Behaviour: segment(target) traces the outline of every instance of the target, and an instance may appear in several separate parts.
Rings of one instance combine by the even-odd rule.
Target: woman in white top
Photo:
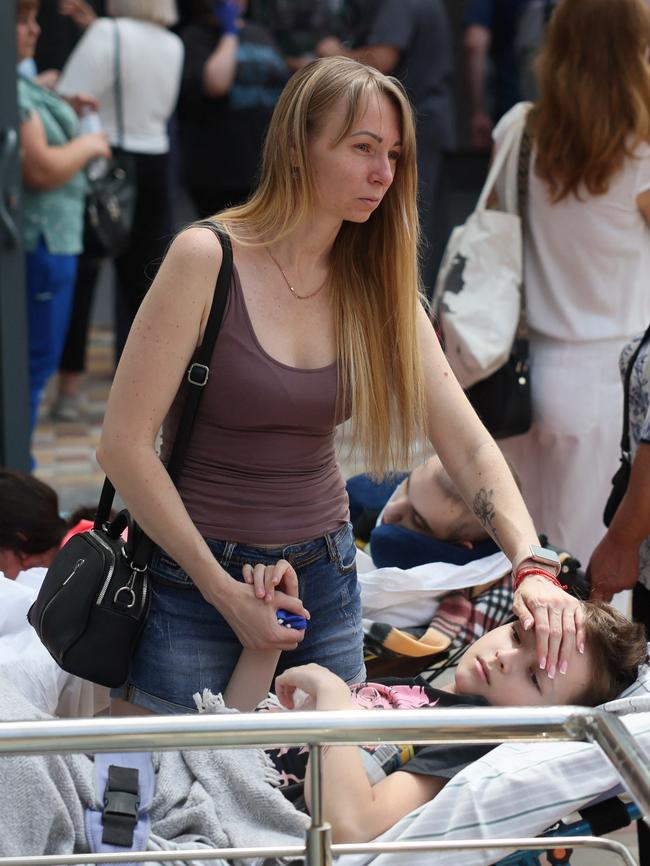
[[[183,62],[183,47],[180,38],[166,29],[177,21],[176,0],[108,0],[107,11],[115,20],[100,17],[87,30],[70,57],[58,81],[57,89],[63,94],[82,90],[98,99],[101,120],[113,150],[121,150],[134,155],[138,190],[133,232],[129,248],[117,258],[116,315],[117,321],[116,350],[119,358],[132,321],[154,275],[172,231],[168,123],[177,101]],[[124,134],[121,142],[119,136],[114,91],[115,73],[115,30],[117,26],[119,35]]]
[[[617,458],[622,416],[617,360],[622,346],[650,320],[650,71],[647,52],[650,40],[650,9],[644,0],[562,0],[554,13],[537,65],[540,93],[530,117],[534,147],[529,178],[529,211],[525,247],[525,275],[531,345],[534,423],[528,434],[503,441],[503,449],[521,477],[524,496],[537,527],[556,544],[567,548],[586,564],[602,532],[602,511]],[[497,150],[509,126],[520,118],[522,106],[515,106],[495,128],[494,137]]]

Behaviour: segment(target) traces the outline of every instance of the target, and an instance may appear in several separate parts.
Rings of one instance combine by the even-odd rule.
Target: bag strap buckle
[[[190,384],[201,387],[204,387],[207,383],[209,376],[209,368],[207,365],[193,362],[190,367],[187,374],[187,379]]]
[[[139,773],[137,769],[120,767],[115,765],[109,765],[108,780],[104,793],[104,807],[102,813],[102,822],[103,826],[102,843],[126,847],[131,847],[133,843],[134,832],[138,819],[138,809],[140,804],[139,785]]]

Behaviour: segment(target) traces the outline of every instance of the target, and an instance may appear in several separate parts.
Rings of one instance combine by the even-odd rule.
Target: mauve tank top
[[[337,387],[337,363],[318,369],[293,368],[271,358],[258,342],[249,317],[237,269],[233,268],[230,294],[211,361],[209,378],[196,416],[178,487],[181,497],[195,525],[205,538],[258,544],[283,545],[313,538],[334,530],[348,520],[348,500],[334,445],[335,426],[345,419],[336,417]],[[167,462],[186,391],[185,383],[179,390],[164,422],[161,459]]]

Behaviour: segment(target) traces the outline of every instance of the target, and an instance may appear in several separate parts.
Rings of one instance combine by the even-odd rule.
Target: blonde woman
[[[554,11],[537,67],[541,95],[532,110],[533,157],[529,180],[529,227],[524,246],[534,394],[534,425],[527,435],[500,443],[521,478],[524,496],[538,529],[586,563],[602,533],[602,510],[618,458],[622,413],[618,361],[621,348],[650,321],[650,226],[650,8],[645,0],[562,0]],[[496,148],[522,108],[514,107],[495,130]]]
[[[310,64],[291,78],[276,107],[267,136],[259,187],[247,203],[217,215],[233,239],[234,271],[228,304],[178,490],[164,469],[183,392],[179,389],[207,318],[222,257],[221,244],[209,228],[192,226],[175,239],[135,321],[111,390],[98,458],[140,524],[162,549],[152,557],[152,610],[122,698],[153,712],[192,711],[192,694],[205,687],[222,690],[244,646],[266,659],[271,651],[284,650],[277,669],[315,660],[350,683],[364,679],[361,615],[347,499],[334,448],[335,425],[352,415],[356,441],[375,473],[404,464],[417,432],[424,430],[474,512],[507,553],[522,580],[514,605],[526,628],[535,627],[540,664],[553,677],[583,642],[582,615],[576,602],[552,583],[556,567],[537,549],[538,537],[501,453],[477,419],[447,365],[421,302],[417,263],[416,160],[413,115],[400,84],[377,71],[346,58],[328,58]],[[278,625],[276,611],[281,608],[312,617],[304,634]],[[160,424],[164,435],[162,462],[153,447]]]

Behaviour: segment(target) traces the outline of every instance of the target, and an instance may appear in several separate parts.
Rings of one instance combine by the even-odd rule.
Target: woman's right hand
[[[75,24],[81,29],[85,29],[91,25],[97,19],[97,15],[85,0],[59,0],[58,10],[59,14],[70,17]]]
[[[98,131],[100,132],[88,133],[80,136],[79,140],[84,142],[88,152],[87,161],[99,158],[111,159],[112,153],[105,131]]]
[[[230,582],[225,593],[221,591],[217,597],[209,593],[204,593],[206,600],[219,610],[235,633],[243,647],[255,650],[270,649],[283,651],[295,649],[304,637],[304,631],[297,629],[287,629],[277,623],[277,609],[283,609],[308,619],[310,615],[298,598],[276,590],[271,603],[265,603],[256,597],[254,587],[228,577]]]

